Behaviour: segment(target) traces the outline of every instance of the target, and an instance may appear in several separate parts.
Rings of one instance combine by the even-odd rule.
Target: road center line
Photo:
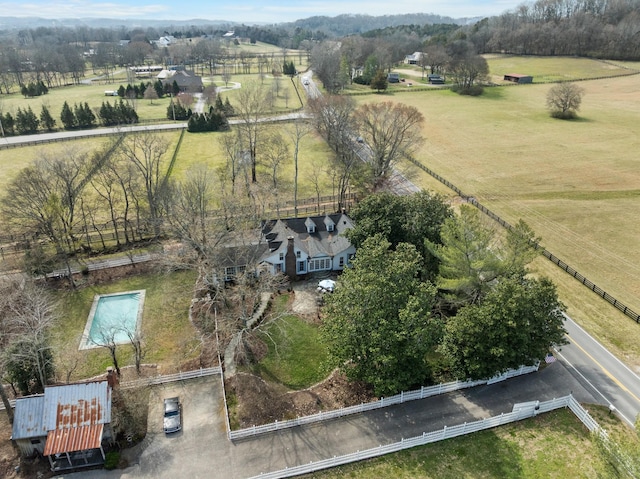
[[[571,343],[577,347],[599,367],[604,374],[608,377],[624,391],[634,398],[640,404],[640,399],[625,386],[611,373],[604,367],[590,354],[579,344],[572,338],[570,338]]]

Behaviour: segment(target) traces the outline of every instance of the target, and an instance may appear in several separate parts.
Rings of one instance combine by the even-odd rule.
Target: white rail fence
[[[195,370],[183,372],[167,375],[155,376],[147,378],[142,378],[137,380],[120,383],[120,388],[125,389],[155,385],[202,377],[214,375],[222,375],[222,368],[218,366],[219,367],[206,368],[202,368]]]
[[[342,417],[399,404],[410,401],[422,399],[485,384],[491,384],[514,377],[537,371],[540,364],[530,366],[523,366],[515,370],[510,370],[501,375],[488,380],[466,381],[458,381],[436,385],[398,394],[394,396],[367,403],[324,412],[324,411],[311,415],[289,420],[281,421],[234,431],[229,431],[228,436],[231,441],[298,426]]]
[[[155,385],[178,381],[214,375],[222,375],[222,368],[218,366],[219,367],[205,368],[201,368],[197,370],[183,372],[167,375],[155,376],[147,378],[142,378],[137,380],[120,383],[120,388],[125,389]],[[12,399],[9,401],[12,408],[15,408],[16,399]],[[0,410],[4,410],[4,405],[0,402]]]
[[[249,479],[279,479],[304,474],[376,457],[414,447],[468,434],[533,417],[541,413],[547,412],[567,406],[591,430],[602,430],[588,413],[571,395],[564,397],[543,402],[533,401],[529,403],[525,403],[519,407],[514,406],[514,411],[489,418],[462,424],[427,433],[408,439],[403,439],[399,442],[349,454],[267,473],[261,474]]]

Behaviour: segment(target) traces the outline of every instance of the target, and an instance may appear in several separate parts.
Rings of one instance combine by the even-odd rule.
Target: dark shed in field
[[[518,74],[508,74],[504,75],[504,80],[509,81],[520,84],[531,83],[533,82],[533,77],[528,75]]]

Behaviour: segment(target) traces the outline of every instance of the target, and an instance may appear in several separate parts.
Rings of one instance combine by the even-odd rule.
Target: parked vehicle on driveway
[[[164,415],[163,424],[164,432],[168,434],[180,431],[182,427],[182,423],[181,404],[178,397],[164,398]]]

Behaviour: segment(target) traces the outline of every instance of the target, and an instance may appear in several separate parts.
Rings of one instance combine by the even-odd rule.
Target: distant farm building
[[[388,82],[391,83],[398,83],[400,80],[399,74],[398,73],[390,72],[392,73],[388,73],[387,78]]]
[[[518,74],[507,74],[505,75],[504,76],[504,80],[520,84],[529,84],[533,82],[533,77],[528,75]]]
[[[421,62],[423,57],[423,53],[421,52],[414,52],[413,54],[407,55],[405,56],[404,63],[406,64],[413,65],[417,65]]]
[[[445,81],[440,75],[436,74],[429,74],[428,77],[428,82],[432,84],[436,84],[440,85],[445,83]]]

